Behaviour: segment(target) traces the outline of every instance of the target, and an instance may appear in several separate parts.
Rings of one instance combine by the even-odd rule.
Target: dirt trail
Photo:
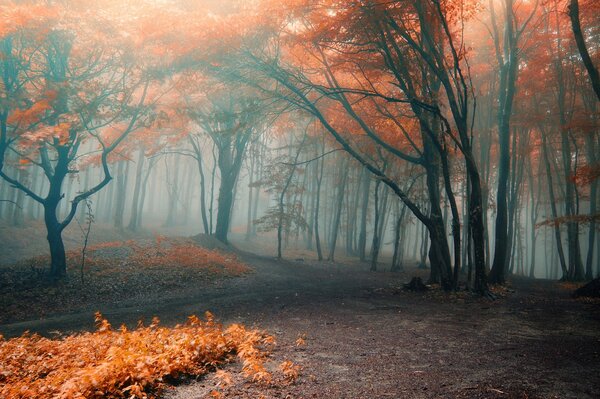
[[[124,302],[117,308],[102,308],[0,326],[0,332],[6,336],[18,335],[27,330],[44,333],[92,328],[93,311],[99,310],[115,325],[122,323],[133,325],[138,319],[159,316],[165,324],[181,322],[186,316],[210,310],[225,323],[240,322],[265,329],[275,335],[279,343],[273,355],[274,362],[290,359],[303,367],[302,376],[296,385],[265,388],[238,381],[226,391],[227,397],[304,398],[533,398],[600,398],[600,305],[576,302],[568,298],[568,292],[553,282],[521,280],[513,282],[514,291],[498,301],[490,302],[486,300],[435,292],[420,294],[403,292],[398,288],[412,276],[423,272],[416,269],[397,274],[367,272],[368,266],[278,260],[242,252],[239,256],[256,270],[253,274],[168,297],[145,303]],[[214,386],[214,382],[208,378],[175,389],[166,396],[175,399],[204,398]],[[294,341],[301,335],[306,335],[306,346],[296,347]]]
[[[388,285],[393,282],[382,276],[366,272],[355,267],[329,263],[317,264],[274,259],[270,257],[256,255],[245,252],[239,252],[240,258],[254,269],[254,272],[242,278],[235,278],[218,281],[211,285],[187,289],[183,293],[167,296],[157,293],[154,300],[140,302],[133,300],[121,302],[118,307],[99,306],[74,313],[54,315],[39,319],[0,325],[0,331],[7,337],[18,335],[27,330],[44,334],[57,330],[62,332],[84,330],[93,327],[93,313],[98,310],[116,326],[122,323],[134,324],[141,318],[148,320],[157,315],[165,324],[181,322],[190,314],[202,314],[206,309],[219,316],[221,320],[229,321],[255,311],[274,312],[297,303],[311,303],[347,295],[352,295],[377,287],[385,280]],[[400,281],[400,275],[392,275],[394,279]]]

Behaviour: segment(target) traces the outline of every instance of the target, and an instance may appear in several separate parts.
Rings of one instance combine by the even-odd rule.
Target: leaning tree
[[[461,44],[460,29],[456,29],[472,10],[433,0],[400,2],[374,1],[342,4],[325,0],[313,3],[308,8],[304,2],[294,2],[278,5],[271,3],[267,10],[276,8],[281,19],[267,17],[245,44],[210,65],[222,75],[232,77],[312,114],[346,151],[396,194],[427,228],[431,241],[429,258],[445,289],[456,287],[456,272],[460,267],[460,222],[451,173],[451,162],[462,162],[468,176],[469,238],[472,242],[475,270],[475,290],[487,294],[485,262],[482,192],[478,166],[473,154],[471,124],[473,101],[465,51]],[[430,210],[425,210],[409,197],[402,187],[363,152],[365,139],[398,159],[421,166],[426,172]],[[454,254],[452,258],[440,207],[441,198],[440,185],[448,198],[452,212],[452,230]]]

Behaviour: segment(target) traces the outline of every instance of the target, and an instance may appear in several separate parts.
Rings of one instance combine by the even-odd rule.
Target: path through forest
[[[600,397],[600,314],[598,304],[575,302],[568,297],[569,291],[555,282],[518,280],[513,283],[513,292],[506,292],[505,297],[493,302],[464,295],[447,295],[440,292],[414,293],[401,291],[402,284],[423,271],[412,269],[399,274],[367,272],[369,266],[278,260],[242,252],[240,257],[255,269],[255,273],[207,287],[201,287],[184,297],[161,298],[160,293],[146,303],[123,303],[120,308],[99,308],[114,326],[124,322],[132,326],[142,317],[148,320],[156,314],[166,324],[181,322],[188,316],[209,310],[225,323],[236,322],[257,326],[274,334],[279,344],[273,354],[274,364],[288,358],[302,367],[301,377],[294,386],[264,388],[237,379],[225,392],[230,397],[301,398],[371,398],[526,397],[589,398]],[[0,331],[7,336],[17,335],[27,330],[45,333],[92,328],[93,312],[93,310],[0,326]],[[204,398],[214,387],[215,382],[208,378],[180,386],[166,396],[173,399]],[[295,346],[296,339],[305,336],[306,345]]]

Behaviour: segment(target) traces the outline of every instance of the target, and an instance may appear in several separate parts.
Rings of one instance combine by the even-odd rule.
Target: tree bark
[[[344,159],[341,163],[340,174],[341,180],[338,185],[337,192],[337,198],[334,205],[336,207],[335,210],[334,218],[332,222],[331,239],[329,245],[329,250],[328,261],[334,262],[334,256],[336,248],[340,222],[341,220],[341,215],[343,207],[343,202],[348,174],[348,161]]]
[[[128,225],[128,229],[133,231],[137,231],[139,226],[138,221],[139,212],[138,207],[139,207],[141,186],[143,178],[143,170],[145,158],[145,155],[143,147],[138,150],[138,154],[136,166],[134,189],[133,197],[131,207],[130,221]]]
[[[592,87],[599,101],[600,101],[600,74],[598,70],[594,65],[586,45],[581,26],[579,15],[579,4],[578,0],[570,0],[568,8],[568,14],[570,18],[573,32],[578,50],[582,58],[582,60],[590,78]]]
[[[547,140],[545,133],[542,131],[541,135],[542,137],[542,150],[543,156],[547,179],[550,201],[550,205],[553,219],[557,220],[558,215],[554,190],[551,166],[548,153],[549,151]],[[564,279],[568,278],[568,274],[564,252],[562,245],[560,226],[554,223],[553,227],[560,264],[563,274],[562,278]]]

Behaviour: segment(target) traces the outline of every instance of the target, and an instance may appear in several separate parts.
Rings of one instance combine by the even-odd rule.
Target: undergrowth
[[[115,331],[101,314],[96,314],[97,331],[71,335],[56,339],[26,334],[20,337],[7,340],[0,338],[0,397],[7,399],[37,398],[42,399],[58,398],[62,399],[79,398],[156,398],[168,383],[176,382],[186,377],[197,377],[217,369],[237,356],[243,363],[242,372],[246,378],[260,384],[271,384],[273,376],[265,367],[269,347],[274,344],[274,338],[258,330],[250,330],[239,324],[234,324],[226,328],[215,322],[212,315],[207,312],[205,321],[191,315],[185,324],[171,328],[161,327],[155,318],[150,326],[139,325],[135,330],[129,330],[124,326]],[[280,368],[283,378],[288,380],[297,378],[297,367],[285,361]]]
[[[0,324],[47,316],[51,314],[89,310],[107,305],[117,304],[130,300],[143,304],[164,297],[180,296],[188,292],[196,292],[207,284],[231,277],[241,276],[252,271],[250,267],[237,258],[233,253],[199,247],[192,239],[176,238],[166,238],[158,236],[153,239],[107,242],[89,246],[83,271],[82,266],[81,251],[76,250],[67,252],[68,278],[58,281],[52,281],[46,277],[49,261],[49,256],[36,257],[10,266],[0,267]]]
[[[93,245],[88,248],[89,256],[88,262],[91,267],[95,266],[102,269],[101,274],[111,273],[117,269],[123,269],[110,256],[106,256],[107,249],[122,250],[127,254],[119,253],[120,263],[125,262],[143,268],[168,267],[186,268],[200,270],[219,275],[238,276],[248,272],[249,268],[238,260],[235,255],[205,248],[195,245],[193,241],[188,239],[172,239],[161,236],[156,236],[154,242],[143,244],[132,240],[107,242]],[[80,261],[81,251],[68,251],[69,265],[76,268]]]

